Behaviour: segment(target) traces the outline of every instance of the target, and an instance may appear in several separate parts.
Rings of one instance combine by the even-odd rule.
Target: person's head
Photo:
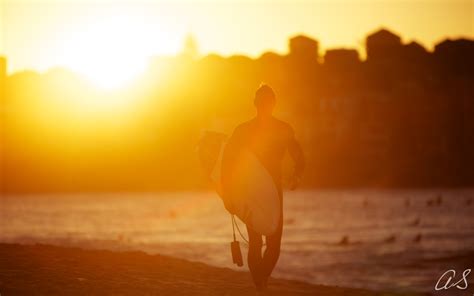
[[[276,102],[276,98],[275,94],[273,90],[269,85],[265,84],[261,84],[260,86],[255,93],[254,104],[257,110],[258,115],[261,116],[271,116]]]

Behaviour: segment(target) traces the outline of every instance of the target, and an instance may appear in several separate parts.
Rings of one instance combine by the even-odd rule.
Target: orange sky
[[[319,40],[323,49],[342,46],[362,49],[365,35],[382,26],[387,27],[401,35],[404,41],[417,40],[429,48],[446,37],[456,38],[461,36],[474,38],[474,0],[414,0],[316,1],[259,0],[249,1],[221,0],[207,1],[180,0],[176,1],[164,0],[117,1],[105,0],[1,0],[0,54],[9,57],[9,72],[30,67],[40,71],[60,65],[87,72],[87,67],[92,68],[99,63],[104,67],[115,64],[118,59],[129,70],[138,71],[149,56],[160,54],[173,54],[180,50],[186,34],[191,33],[196,37],[201,54],[214,52],[224,55],[242,53],[255,57],[268,50],[284,53],[287,49],[287,37],[299,33],[305,33]]]

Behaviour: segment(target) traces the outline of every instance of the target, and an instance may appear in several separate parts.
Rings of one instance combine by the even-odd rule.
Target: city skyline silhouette
[[[79,190],[147,190],[189,188],[205,188],[193,148],[204,129],[227,133],[236,123],[252,116],[252,90],[263,81],[273,86],[279,99],[275,111],[277,115],[294,123],[297,134],[308,156],[308,169],[302,184],[307,187],[347,187],[466,186],[474,182],[470,167],[474,160],[471,135],[474,127],[472,120],[473,40],[445,40],[437,44],[432,53],[416,42],[404,43],[401,37],[383,28],[367,36],[367,60],[362,60],[355,49],[330,49],[321,57],[317,40],[301,35],[290,37],[286,56],[269,52],[256,59],[243,56],[222,57],[213,54],[196,59],[195,44],[188,42],[192,48],[174,57],[158,57],[152,60],[144,73],[133,82],[118,89],[104,90],[66,69],[54,69],[43,74],[27,71],[7,75],[5,71],[6,59],[2,59],[3,65],[2,83],[6,95],[2,102],[5,139],[5,181],[6,191]],[[89,177],[92,172],[104,178],[98,183]],[[27,141],[28,145],[20,149],[21,141]],[[112,182],[117,177],[121,182]]]

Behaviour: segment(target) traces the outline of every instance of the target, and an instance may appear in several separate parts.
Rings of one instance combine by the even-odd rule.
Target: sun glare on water
[[[65,46],[62,59],[62,63],[73,70],[85,76],[100,88],[109,90],[121,88],[126,86],[141,74],[145,70],[149,54],[147,45],[149,36],[147,37],[145,25],[133,19],[125,17],[111,17],[90,24],[78,31],[71,34],[69,38],[64,42]]]

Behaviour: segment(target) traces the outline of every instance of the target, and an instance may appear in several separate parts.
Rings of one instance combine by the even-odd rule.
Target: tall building
[[[290,38],[289,43],[289,52],[290,56],[295,57],[302,60],[317,60],[319,55],[319,46],[318,41],[303,35],[300,35]]]
[[[339,69],[343,69],[349,67],[354,67],[358,65],[360,61],[359,56],[357,50],[353,49],[332,49],[326,51],[324,58],[324,64],[329,67]]]
[[[385,29],[382,29],[378,31],[369,35],[366,39],[366,45],[367,59],[370,61],[374,61],[391,60],[399,55],[401,51],[402,47],[401,38],[397,35]]]
[[[444,74],[451,78],[455,75],[470,76],[472,78],[474,66],[474,40],[462,39],[451,40],[447,39],[435,45],[434,57]]]

